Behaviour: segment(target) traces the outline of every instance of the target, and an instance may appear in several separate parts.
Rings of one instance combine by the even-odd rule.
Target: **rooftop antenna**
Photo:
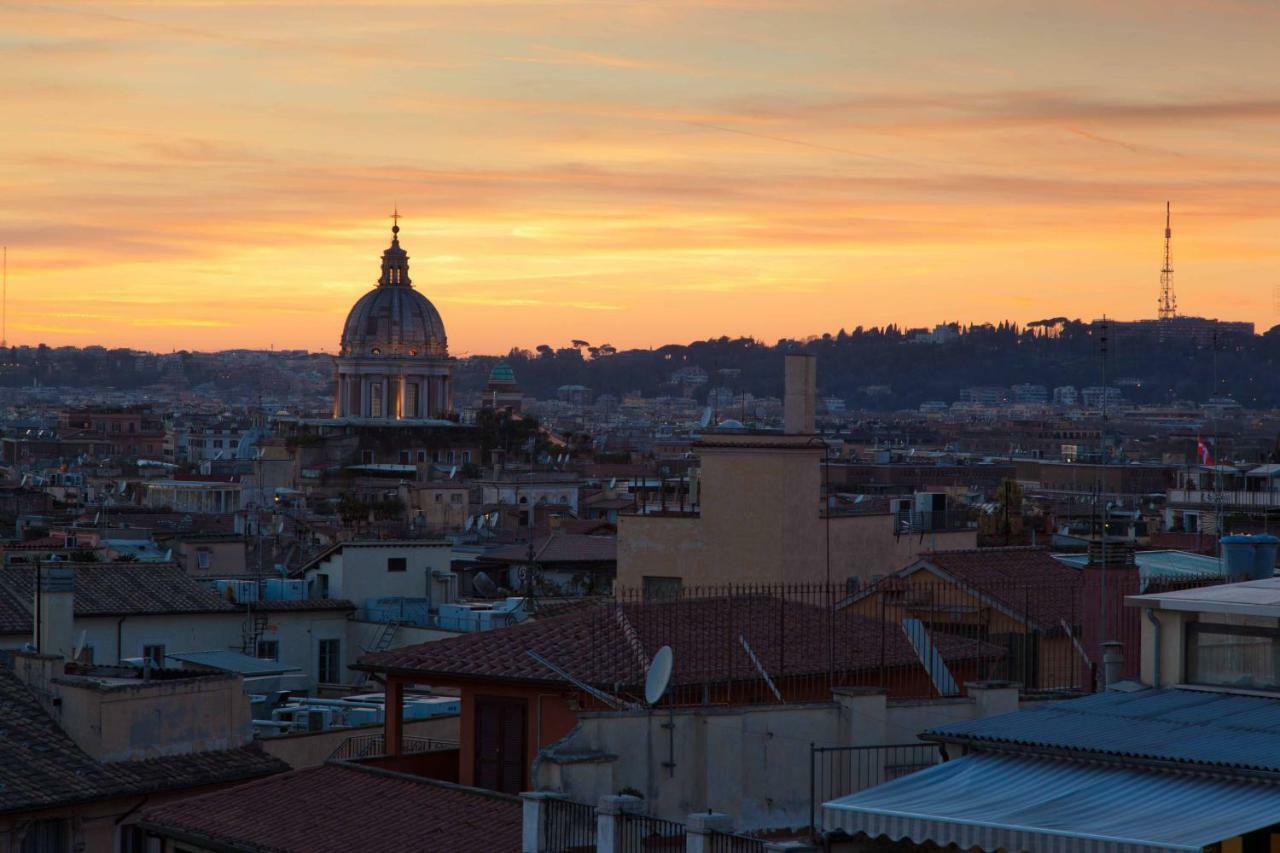
[[[614,710],[625,710],[628,704],[621,699],[596,688],[577,678],[549,660],[532,650],[526,650],[526,654],[540,664],[555,674]]]
[[[1164,259],[1160,277],[1161,292],[1159,301],[1158,318],[1163,321],[1173,320],[1177,315],[1176,298],[1173,285],[1173,269],[1171,265],[1171,216],[1170,203],[1166,201],[1166,227],[1164,233]]]

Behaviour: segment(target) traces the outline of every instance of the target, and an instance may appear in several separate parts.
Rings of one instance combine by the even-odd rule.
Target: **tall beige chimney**
[[[816,357],[808,354],[787,354],[785,359],[784,422],[784,432],[788,434],[811,434],[815,433],[816,393]]]
[[[74,602],[75,570],[69,567],[44,564],[37,568],[38,578],[34,617],[34,641],[39,652],[48,655],[58,655],[68,660],[72,659],[74,648]]]

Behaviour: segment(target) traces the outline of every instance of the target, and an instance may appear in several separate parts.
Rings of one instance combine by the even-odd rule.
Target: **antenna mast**
[[[1164,234],[1164,260],[1160,275],[1161,290],[1158,313],[1159,319],[1163,321],[1174,319],[1177,315],[1176,297],[1173,286],[1173,269],[1171,263],[1171,226],[1170,203],[1166,201],[1166,226]]]

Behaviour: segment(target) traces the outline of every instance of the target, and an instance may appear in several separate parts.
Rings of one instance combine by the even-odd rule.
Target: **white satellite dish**
[[[673,668],[673,653],[670,646],[664,645],[655,653],[648,670],[645,685],[645,699],[647,704],[652,706],[658,703],[666,692],[668,688]]]
[[[74,647],[71,661],[78,662],[85,645],[86,635],[86,630],[82,630],[79,635]]]
[[[458,470],[456,465],[451,468],[448,479],[452,480],[455,476]]]
[[[616,487],[617,480],[616,476],[610,479],[608,486],[609,489],[612,489]]]
[[[471,515],[468,515],[465,522],[464,527],[464,531],[470,531],[475,523],[475,517]]]
[[[490,515],[489,520],[489,526],[491,529],[496,527],[500,518],[499,513],[496,511]]]

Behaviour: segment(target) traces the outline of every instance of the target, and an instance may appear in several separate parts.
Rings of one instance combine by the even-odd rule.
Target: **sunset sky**
[[[1263,0],[1083,2],[863,2],[859,0],[642,0],[638,2],[174,3],[0,3],[0,241],[9,247],[8,338],[11,343],[100,344],[157,350],[271,346],[334,350],[347,308],[374,282],[396,204],[414,281],[441,309],[455,356],[584,339],[626,348],[730,334],[776,340],[864,325],[1155,315],[1165,199],[1173,201],[1177,295],[1182,312],[1256,322],[1262,331],[1280,321],[1280,11]]]

